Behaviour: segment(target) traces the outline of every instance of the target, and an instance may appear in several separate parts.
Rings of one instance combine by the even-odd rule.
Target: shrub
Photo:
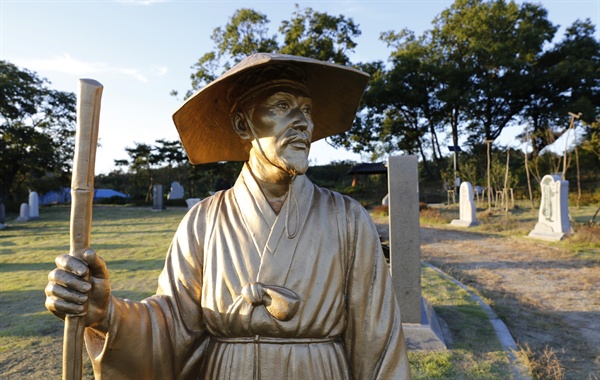
[[[372,214],[376,216],[383,216],[381,217],[389,216],[389,207],[386,205],[382,205],[378,206],[375,206],[372,211]]]

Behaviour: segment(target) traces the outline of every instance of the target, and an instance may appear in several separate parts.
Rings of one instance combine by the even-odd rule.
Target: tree
[[[292,54],[343,64],[351,63],[348,54],[357,46],[353,39],[360,35],[360,31],[353,21],[342,16],[332,16],[326,13],[317,12],[310,8],[301,9],[297,4],[291,20],[283,21],[279,29],[280,35],[271,35],[268,28],[269,20],[266,15],[251,9],[245,8],[236,10],[225,26],[215,28],[211,37],[214,43],[214,50],[204,53],[192,67],[194,71],[191,75],[191,89],[185,94],[186,98],[215,79],[222,73],[249,55],[260,52]],[[283,44],[279,45],[278,38],[283,40]],[[172,95],[178,95],[173,90]]]
[[[154,162],[159,165],[162,163],[167,163],[167,181],[171,182],[171,171],[173,167],[181,166],[187,162],[187,156],[180,140],[169,141],[165,139],[158,139],[154,148]]]
[[[401,151],[407,154],[419,154],[422,158],[424,169],[431,176],[440,175],[441,155],[437,131],[443,129],[441,109],[442,104],[434,94],[439,86],[438,75],[439,66],[435,53],[431,48],[427,35],[417,38],[409,30],[404,30],[399,33],[388,32],[381,35],[382,40],[395,49],[390,58],[392,68],[386,71],[382,62],[362,64],[361,69],[371,74],[372,78],[367,92],[363,97],[363,104],[356,122],[348,133],[330,138],[338,146],[352,147],[355,152],[366,151],[386,153]],[[429,167],[427,151],[431,154],[436,165],[435,175]]]
[[[21,69],[6,61],[0,61],[0,152],[0,198],[5,199],[11,197],[14,202],[26,192],[27,188],[36,189],[35,185],[43,176],[52,176],[59,181],[51,181],[58,186],[68,184],[73,155],[76,111],[76,99],[74,94],[50,89],[48,80],[39,78],[37,74],[26,69]]]
[[[153,182],[153,177],[151,167],[153,165],[157,162],[157,158],[153,153],[153,147],[149,144],[134,142],[135,146],[132,148],[127,146],[125,149],[131,159],[127,160],[115,160],[115,164],[121,166],[129,165],[129,169],[134,175],[130,189],[128,189],[128,193],[134,198],[145,197],[145,201],[148,202],[151,198]]]
[[[361,34],[358,26],[350,19],[346,19],[344,15],[334,16],[315,11],[311,8],[301,9],[297,4],[291,20],[283,20],[279,30],[285,40],[279,51],[280,53],[301,56],[346,65],[350,63],[348,53],[353,51],[357,44],[352,40]]]
[[[500,134],[505,126],[516,120],[515,116],[523,110],[530,95],[532,88],[528,86],[529,70],[543,50],[544,44],[551,41],[557,28],[547,20],[547,11],[539,5],[524,2],[520,5],[502,0],[485,1],[481,0],[457,0],[450,8],[442,12],[434,22],[434,39],[449,61],[459,63],[462,70],[469,73],[468,87],[462,89],[468,101],[466,109],[468,119],[472,121],[466,125],[471,144],[482,143],[486,140],[495,140]]]
[[[536,157],[547,146],[551,144],[569,129],[569,113],[582,113],[581,121],[585,124],[587,138],[591,137],[592,125],[600,113],[600,42],[594,36],[595,28],[589,19],[584,21],[577,20],[567,29],[564,38],[554,46],[543,53],[532,68],[529,82],[532,88],[531,97],[522,116],[530,121],[533,127],[532,138],[533,157]]]

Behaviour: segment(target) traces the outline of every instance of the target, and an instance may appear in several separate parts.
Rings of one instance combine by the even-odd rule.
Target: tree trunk
[[[532,191],[530,177],[530,173],[528,163],[528,152],[527,152],[529,144],[529,124],[528,122],[526,129],[526,145],[524,153],[525,155],[525,166],[527,179],[529,195],[530,200],[532,209],[535,209],[535,204],[534,206]]]

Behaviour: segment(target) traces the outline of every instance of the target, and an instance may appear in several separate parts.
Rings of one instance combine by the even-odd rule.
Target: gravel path
[[[455,277],[465,284],[478,290],[488,301],[494,310],[506,324],[517,343],[528,346],[537,354],[551,350],[555,353],[566,372],[566,379],[600,379],[600,262],[575,258],[561,250],[530,239],[500,237],[456,229],[423,227],[421,231],[421,242],[422,260],[429,262]],[[381,224],[377,226],[383,237],[387,237],[387,225]]]

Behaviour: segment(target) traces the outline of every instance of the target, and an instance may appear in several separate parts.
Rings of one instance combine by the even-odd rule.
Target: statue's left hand
[[[55,261],[57,267],[48,276],[49,282],[45,289],[46,297],[45,307],[59,318],[64,319],[66,315],[86,315],[86,327],[92,327],[104,333],[107,331],[111,296],[109,277],[105,262],[93,250],[89,249],[84,252],[82,259],[77,258],[66,254],[58,256]]]

